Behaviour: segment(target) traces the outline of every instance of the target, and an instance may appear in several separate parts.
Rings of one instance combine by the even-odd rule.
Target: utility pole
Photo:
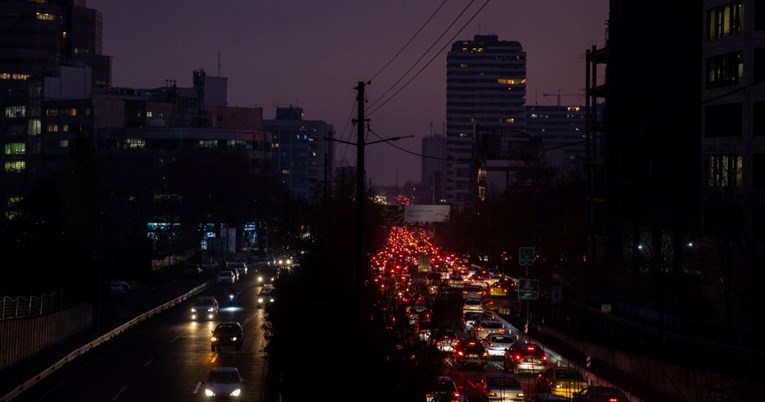
[[[356,144],[357,152],[356,191],[356,270],[354,279],[356,288],[358,300],[362,302],[363,284],[363,260],[364,236],[363,218],[365,199],[365,161],[364,157],[365,141],[365,124],[364,105],[365,97],[364,93],[365,83],[359,80],[357,87],[353,88],[357,90],[357,140]]]

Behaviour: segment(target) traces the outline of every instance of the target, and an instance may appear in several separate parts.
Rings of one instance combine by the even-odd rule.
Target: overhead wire
[[[447,0],[443,0],[443,1],[430,16],[423,24],[396,54],[382,67],[367,81],[370,82],[376,78],[380,74],[404,51],[421,32],[439,11],[443,7]]]
[[[409,68],[404,74],[400,77],[369,106],[373,108],[380,100],[397,86],[420,62],[434,47],[464,14],[476,0],[471,0],[454,19],[448,26],[428,48]]]
[[[421,57],[396,83],[387,90],[374,102],[370,106],[371,111],[367,112],[370,116],[386,104],[405,88],[430,65],[441,52],[452,44],[457,35],[459,35],[465,28],[485,7],[491,0],[486,0],[485,2],[473,15],[451,38],[438,52],[434,54],[432,58],[413,76],[402,86],[381,104],[375,108],[375,105],[407,75],[411,69],[430,51],[430,47]],[[461,16],[467,8],[459,15]],[[444,35],[442,34],[437,41]],[[456,21],[456,18],[450,26]],[[468,6],[473,3],[473,0]]]

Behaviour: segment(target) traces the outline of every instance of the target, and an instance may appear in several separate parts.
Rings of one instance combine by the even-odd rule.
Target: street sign
[[[539,281],[536,279],[523,278],[519,278],[518,295],[518,300],[539,300]]]
[[[533,264],[534,258],[534,247],[519,247],[519,264],[522,266],[528,266]]]

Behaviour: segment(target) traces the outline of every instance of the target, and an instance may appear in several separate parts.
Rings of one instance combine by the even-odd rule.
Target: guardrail
[[[141,314],[108,332],[98,337],[92,341],[70,353],[49,367],[36,374],[20,385],[15,388],[7,394],[0,398],[0,402],[7,402],[12,400],[28,389],[54,372],[84,354],[120,335],[129,329],[156,315],[165,311],[184,301],[209,287],[215,282],[212,280],[190,290],[190,291],[146,312]]]

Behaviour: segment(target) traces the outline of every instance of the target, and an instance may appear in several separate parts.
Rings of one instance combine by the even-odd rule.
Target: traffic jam
[[[386,329],[395,332],[400,343],[395,347],[412,355],[399,358],[433,362],[437,373],[423,385],[423,400],[432,402],[473,401],[588,401],[602,400],[595,396],[607,393],[605,401],[620,402],[631,400],[620,390],[601,384],[592,376],[534,340],[508,322],[509,316],[524,308],[524,304],[518,301],[517,280],[504,274],[496,267],[489,266],[486,258],[455,254],[442,249],[435,244],[428,228],[417,226],[395,226],[390,229],[385,246],[371,257],[370,280],[379,296],[380,308],[385,311]]]

